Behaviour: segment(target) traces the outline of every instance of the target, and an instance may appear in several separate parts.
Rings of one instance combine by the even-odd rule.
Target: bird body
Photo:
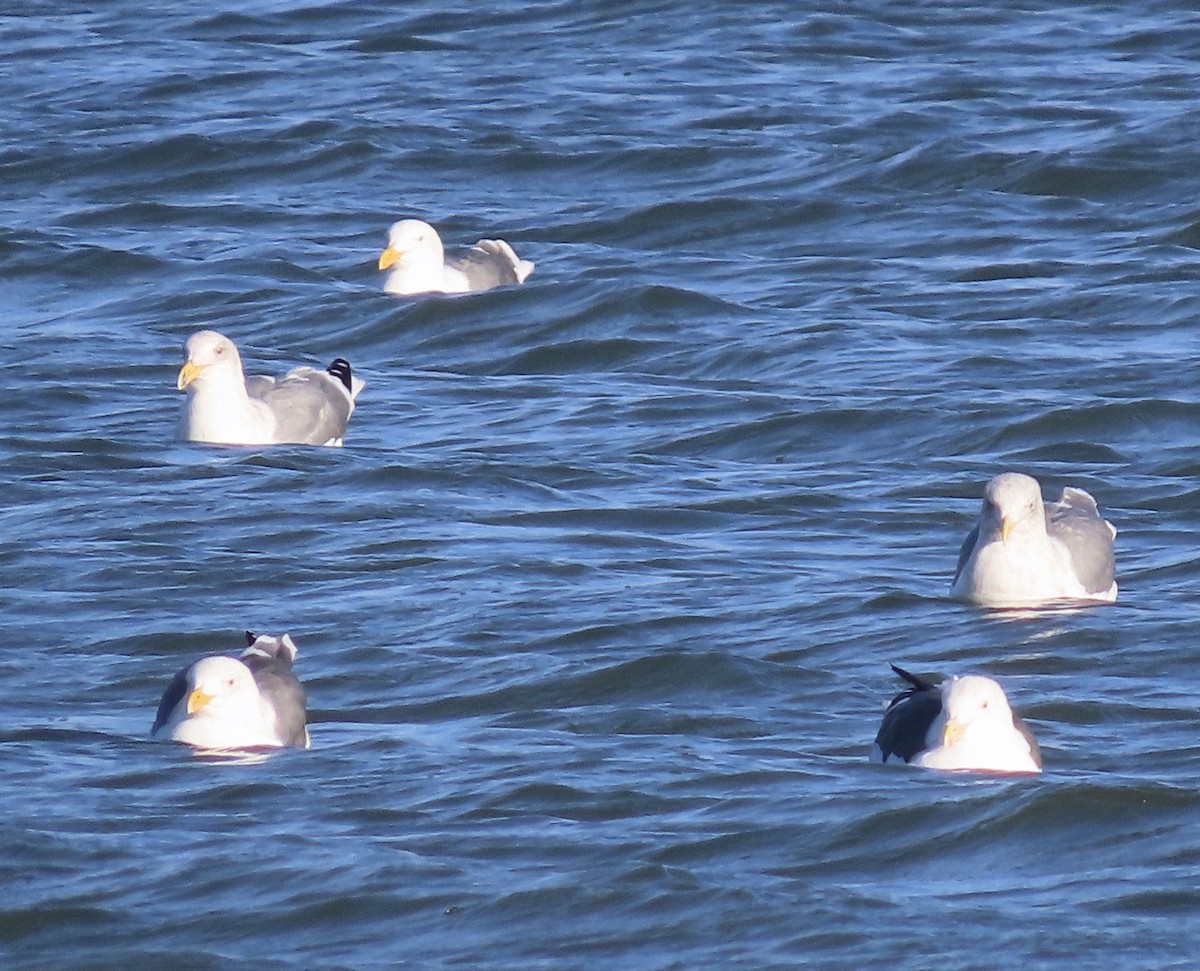
[[[253,635],[247,632],[248,647],[239,658],[220,655],[205,656],[177,673],[163,694],[150,732],[153,739],[178,741],[207,751],[267,747],[309,747],[309,738],[306,726],[306,693],[291,669],[297,650],[290,636]]]
[[[503,240],[481,239],[461,255],[447,260],[442,240],[434,227],[420,220],[406,219],[393,224],[389,230],[387,246],[379,257],[378,266],[381,271],[388,271],[384,286],[386,292],[399,295],[413,295],[427,293],[464,293],[523,283],[534,269],[534,263],[519,258],[509,244]]]
[[[994,477],[986,487],[979,520],[962,545],[950,596],[994,608],[1035,606],[1058,600],[1114,602],[1117,595],[1114,546],[1115,528],[1101,516],[1094,499],[1084,490],[1067,487],[1057,502],[1043,503],[1040,486],[1034,478],[1012,471]]]
[[[955,677],[937,686],[892,664],[893,670],[910,685],[889,704],[869,757],[876,762],[900,761],[932,769],[1038,773],[1043,769],[1038,743],[1026,724],[1012,710],[1001,686],[995,680],[977,675]]]
[[[237,348],[230,339],[214,331],[200,331],[190,336],[185,345],[185,361],[177,380],[177,388],[187,393],[177,428],[177,438],[213,444],[256,445],[287,443],[340,446],[357,396],[365,383],[353,375],[349,363],[339,357],[324,372],[310,367],[295,368],[279,379],[263,376],[245,377]]]

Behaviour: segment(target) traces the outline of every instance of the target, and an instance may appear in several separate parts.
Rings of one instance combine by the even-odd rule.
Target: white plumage
[[[324,372],[308,367],[295,368],[280,379],[264,376],[245,377],[238,349],[230,339],[214,331],[200,331],[190,336],[185,344],[185,361],[177,380],[177,388],[187,393],[176,433],[183,440],[217,444],[242,445],[284,444],[341,445],[356,398],[365,383],[353,375],[349,363],[339,357]]]
[[[893,670],[910,685],[894,698],[887,709],[869,757],[876,762],[901,761],[931,769],[1029,773],[1041,773],[1042,765],[1038,743],[1026,724],[1012,710],[1003,689],[995,680],[977,675],[957,676],[937,686],[893,665]]]
[[[509,244],[503,240],[481,239],[458,257],[447,260],[441,238],[432,226],[420,220],[408,219],[394,223],[389,230],[387,246],[379,257],[378,268],[388,272],[384,285],[385,292],[401,295],[429,293],[461,293],[486,290],[499,286],[523,283],[534,269],[534,263],[519,258]]]
[[[208,751],[291,746],[308,748],[305,691],[291,669],[298,650],[290,636],[255,635],[247,633],[248,647],[239,658],[221,655],[206,656],[178,672],[163,693],[150,734],[153,739],[177,741]]]
[[[1095,500],[1084,490],[1067,487],[1057,502],[1043,503],[1040,485],[1030,476],[1008,471],[988,482],[978,522],[962,545],[950,596],[989,607],[1030,607],[1060,600],[1113,602],[1116,598],[1114,539],[1117,530],[1101,516]]]

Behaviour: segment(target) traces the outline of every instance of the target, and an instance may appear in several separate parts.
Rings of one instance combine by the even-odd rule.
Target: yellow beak
[[[942,746],[950,746],[958,742],[962,737],[965,731],[965,726],[961,723],[952,720],[948,720],[943,731],[942,742]]]
[[[199,689],[195,689],[188,695],[187,702],[187,711],[189,715],[193,714],[205,707],[211,701],[213,696],[211,696]]]
[[[1000,530],[1002,543],[1006,543],[1013,529],[1013,521],[1007,517],[1001,519]]]
[[[182,391],[199,376],[204,368],[189,361],[183,365],[178,375],[177,382],[177,390]]]
[[[402,258],[405,252],[390,246],[381,253],[378,262],[378,267],[380,271],[386,270]]]

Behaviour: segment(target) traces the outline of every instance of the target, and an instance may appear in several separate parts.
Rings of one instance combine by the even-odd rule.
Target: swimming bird
[[[1065,487],[1058,502],[1043,503],[1040,485],[1032,476],[1008,471],[993,478],[986,487],[979,521],[963,542],[951,591],[953,598],[993,607],[1029,607],[1057,600],[1115,601],[1118,592],[1115,580],[1114,526],[1102,517],[1092,496],[1079,488]]]
[[[221,655],[205,656],[177,673],[162,696],[151,731],[152,739],[177,741],[208,750],[240,749],[262,747],[309,747],[310,741],[306,726],[306,693],[291,669],[298,651],[290,636],[256,635],[247,631],[247,647],[239,658]]]
[[[407,219],[394,223],[389,229],[387,246],[378,259],[379,271],[389,271],[383,289],[389,293],[403,295],[427,293],[460,293],[487,290],[498,286],[523,283],[536,266],[531,262],[519,259],[510,245],[503,240],[481,239],[460,256],[447,260],[441,238],[432,226],[420,220]]]
[[[228,337],[209,329],[192,334],[185,343],[185,363],[178,374],[177,389],[188,393],[176,428],[179,439],[215,444],[256,445],[287,443],[340,446],[357,396],[365,383],[354,375],[348,361],[337,357],[325,371],[300,366],[278,379],[267,376],[245,377],[238,349]]]
[[[1004,691],[996,681],[979,675],[958,676],[936,685],[891,664],[892,670],[910,685],[893,699],[885,714],[869,758],[876,762],[900,761],[934,769],[1037,773],[1043,769],[1038,743],[1024,721],[1012,711]]]

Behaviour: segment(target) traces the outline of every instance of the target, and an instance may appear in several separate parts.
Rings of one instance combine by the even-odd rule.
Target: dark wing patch
[[[277,719],[276,726],[281,741],[288,746],[305,747],[307,743],[306,722],[306,692],[292,671],[290,655],[285,650],[282,657],[269,657],[259,653],[249,654],[243,657],[243,661],[250,669],[262,695],[275,710]]]
[[[1025,722],[1013,712],[1013,723],[1014,727],[1025,739],[1029,744],[1031,756],[1036,766],[1041,769],[1043,765],[1039,746],[1035,737]]]
[[[968,560],[971,554],[978,542],[980,529],[977,523],[968,534],[961,546],[955,573],[952,583],[952,586],[957,583]]]
[[[938,684],[916,676],[895,664],[891,662],[890,667],[900,678],[909,684],[910,688],[902,692],[894,699],[889,707],[916,692],[933,691],[938,690]]]
[[[336,358],[326,369],[328,373],[341,382],[347,391],[352,393],[353,389],[352,384],[352,371],[350,363],[345,358]]]
[[[875,740],[885,761],[892,756],[898,756],[908,762],[926,748],[926,737],[929,729],[942,710],[941,690],[931,682],[910,673],[892,663],[892,668],[909,686],[898,694],[891,702],[885,714]]]
[[[178,672],[169,684],[161,698],[150,734],[155,734],[165,726],[173,711],[183,700],[187,693],[187,675],[191,666],[189,665]]]

